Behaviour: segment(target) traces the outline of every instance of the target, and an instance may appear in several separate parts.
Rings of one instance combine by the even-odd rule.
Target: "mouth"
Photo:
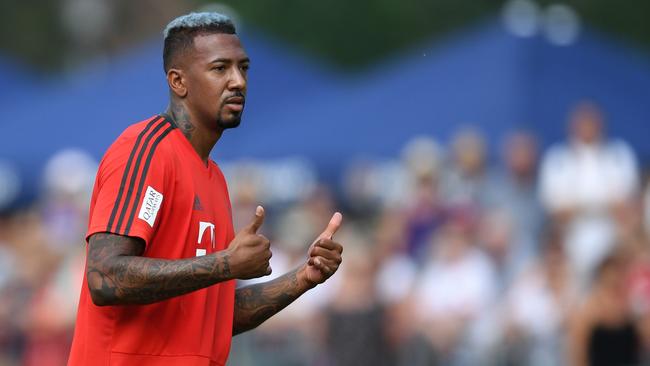
[[[225,100],[225,104],[243,105],[244,103],[244,97],[238,96],[233,96],[235,97],[230,97]]]
[[[243,109],[245,102],[245,101],[244,97],[239,96],[235,96],[233,97],[227,98],[224,103],[224,106],[234,112],[241,112]]]

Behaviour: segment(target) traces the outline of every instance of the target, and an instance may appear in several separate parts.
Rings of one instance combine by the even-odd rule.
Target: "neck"
[[[213,148],[221,136],[223,131],[220,129],[212,129],[205,127],[210,125],[205,121],[200,121],[182,102],[172,98],[168,107],[166,113],[173,121],[188,140],[204,163],[208,162],[210,153]]]

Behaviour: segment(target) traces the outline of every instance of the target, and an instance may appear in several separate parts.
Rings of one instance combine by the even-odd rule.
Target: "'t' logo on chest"
[[[199,230],[198,235],[197,244],[201,244],[203,240],[205,233],[209,230],[210,239],[210,243],[213,249],[215,248],[215,224],[208,222],[199,221]],[[197,256],[206,254],[204,249],[197,249]]]

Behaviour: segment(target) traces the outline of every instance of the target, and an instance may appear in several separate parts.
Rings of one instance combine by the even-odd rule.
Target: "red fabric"
[[[100,164],[91,201],[88,237],[99,232],[110,232],[142,238],[146,242],[145,257],[176,259],[195,257],[199,248],[208,254],[225,249],[234,236],[229,198],[225,180],[218,166],[212,161],[206,166],[182,133],[163,118],[157,116],[128,128],[110,147]],[[234,281],[223,282],[201,290],[150,305],[109,306],[101,307],[93,305],[84,277],[73,343],[68,365],[225,365],[231,344],[235,285]],[[150,187],[160,194],[152,201],[146,193]],[[158,212],[153,216],[152,206],[157,206]],[[150,154],[149,166],[145,164]]]

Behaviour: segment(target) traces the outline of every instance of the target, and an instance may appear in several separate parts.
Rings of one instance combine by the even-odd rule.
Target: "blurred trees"
[[[497,15],[504,0],[355,0],[304,1],[298,0],[270,0],[258,1],[226,0],[221,2],[235,10],[244,22],[298,47],[315,56],[347,69],[360,68],[396,51],[423,40],[438,37],[489,16]],[[43,70],[52,71],[81,64],[91,59],[118,52],[143,40],[159,35],[164,24],[179,13],[214,3],[207,0],[138,0],[1,0],[0,5],[0,54],[8,54]],[[643,0],[628,0],[624,2],[613,2],[606,0],[535,0],[543,6],[560,2],[572,6],[587,24],[650,50],[650,22],[646,22],[646,15],[650,13],[650,2]],[[104,10],[108,27],[96,35],[83,28],[83,24],[100,24],[102,19],[88,13],[99,8]],[[87,13],[75,10],[80,6],[87,8]]]

